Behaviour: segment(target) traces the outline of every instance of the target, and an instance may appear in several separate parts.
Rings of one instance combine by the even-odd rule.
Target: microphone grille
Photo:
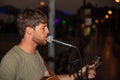
[[[52,43],[53,39],[53,36],[48,36],[47,38],[47,42]]]

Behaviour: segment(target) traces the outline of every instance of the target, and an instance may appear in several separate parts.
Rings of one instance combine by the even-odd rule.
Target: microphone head
[[[47,38],[47,42],[52,43],[53,41],[53,36],[48,36]]]

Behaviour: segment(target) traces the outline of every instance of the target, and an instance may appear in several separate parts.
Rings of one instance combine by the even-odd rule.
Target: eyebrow
[[[44,24],[44,28],[46,26],[48,26],[48,24]]]

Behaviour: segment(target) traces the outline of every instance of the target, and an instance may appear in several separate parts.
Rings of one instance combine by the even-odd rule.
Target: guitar
[[[96,56],[92,61],[93,65],[95,66],[94,69],[98,68],[102,63],[101,58],[98,56]],[[86,77],[87,75],[88,77],[88,70],[85,70],[87,71],[82,74],[82,78],[87,80]]]
[[[40,79],[41,80],[59,80],[59,79],[53,71],[51,70],[45,60],[44,63],[48,71],[51,76],[45,76]]]
[[[41,80],[58,80],[60,79],[56,76],[45,76],[40,79]]]
[[[98,56],[97,56],[92,60],[94,61],[92,61],[95,66],[95,69],[99,67],[102,63],[101,58]]]
[[[95,67],[95,69],[99,66],[100,66],[102,62],[100,60],[101,58],[97,56],[92,60],[92,61]],[[59,78],[58,77],[54,75],[55,76],[45,76],[40,79],[41,80],[59,80]],[[82,73],[83,80],[84,79],[86,79],[86,73],[88,76],[87,71],[86,69],[86,72]]]

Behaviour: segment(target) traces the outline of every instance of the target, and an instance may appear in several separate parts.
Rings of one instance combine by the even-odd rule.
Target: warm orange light
[[[95,23],[99,23],[99,20],[97,19],[95,19]]]
[[[120,0],[115,0],[116,3],[119,3],[120,1]]]
[[[40,4],[42,6],[46,5],[45,4],[45,2],[41,1]]]
[[[110,14],[112,14],[112,10],[108,10],[108,14],[112,15]]]
[[[109,17],[109,15],[105,15],[105,18],[108,19]]]

